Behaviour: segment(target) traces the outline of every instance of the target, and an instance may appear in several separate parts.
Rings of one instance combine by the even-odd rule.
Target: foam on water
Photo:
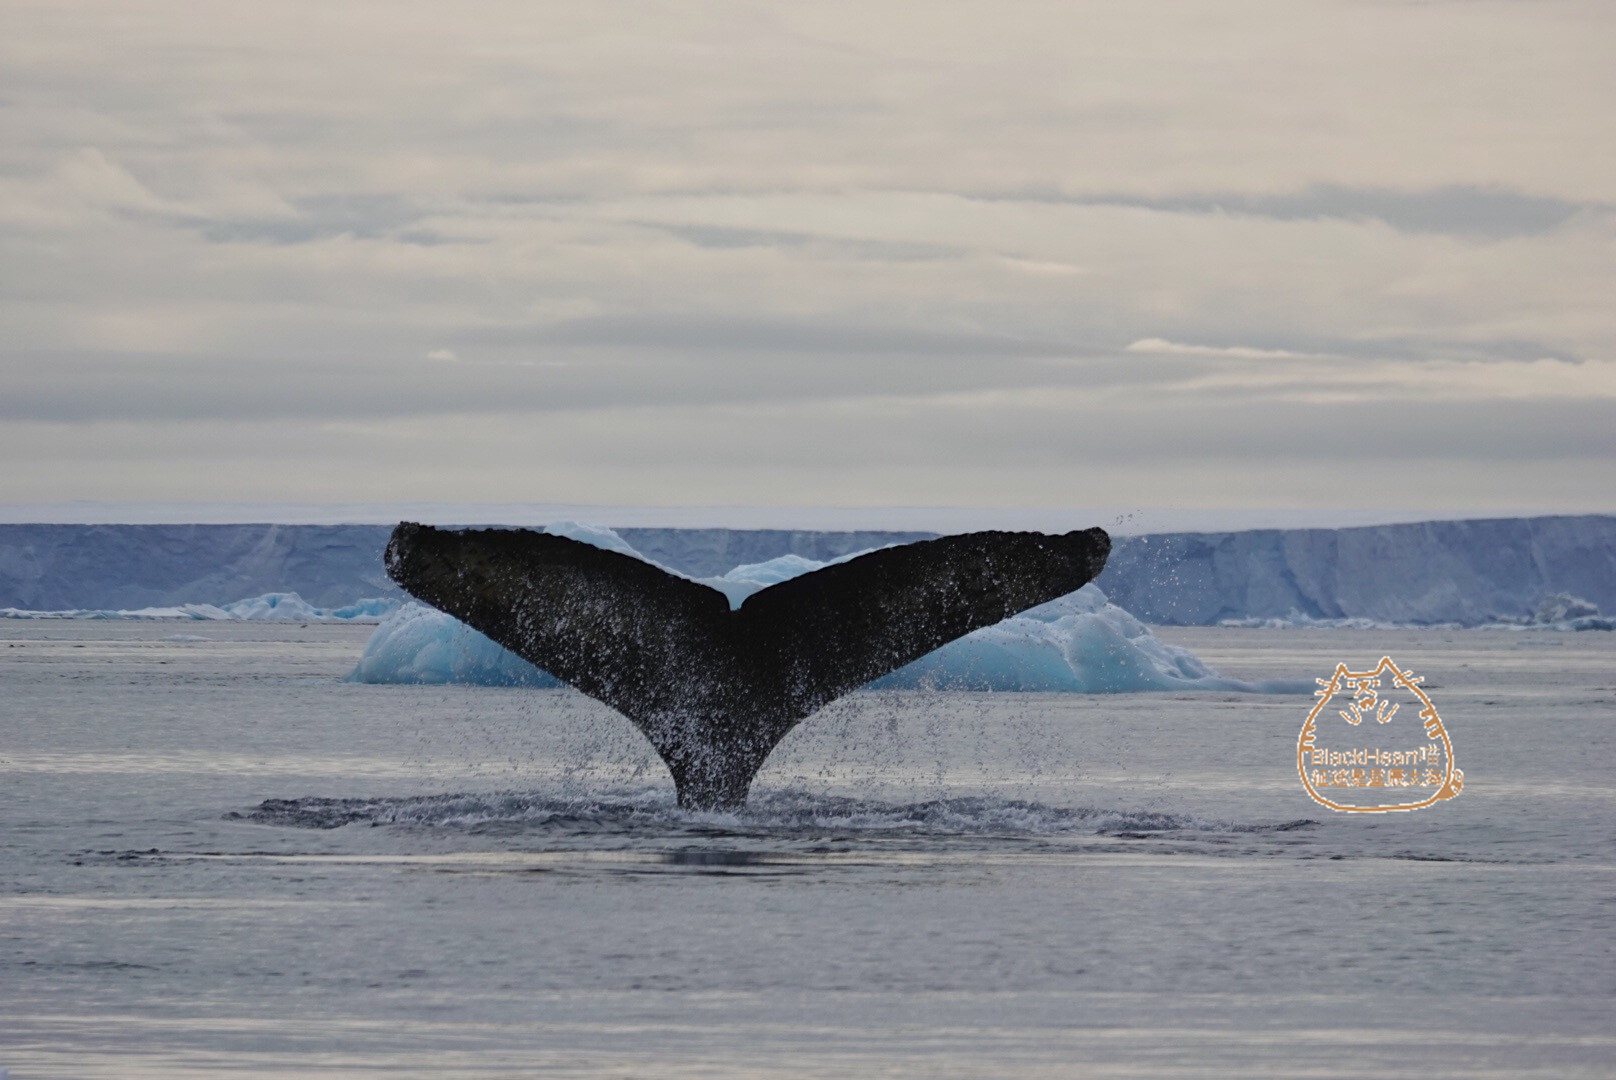
[[[786,790],[759,792],[740,811],[700,812],[681,810],[666,787],[650,787],[564,798],[528,791],[384,798],[340,798],[318,797],[267,800],[246,814],[228,815],[271,825],[324,829],[356,825],[480,829],[510,827],[563,832],[683,833],[720,831],[784,835],[832,832],[870,837],[894,834],[925,837],[1107,835],[1282,832],[1317,824],[1309,818],[1264,825],[1211,821],[1190,815],[1154,811],[1052,806],[1032,801],[990,796],[964,796],[905,803]]]

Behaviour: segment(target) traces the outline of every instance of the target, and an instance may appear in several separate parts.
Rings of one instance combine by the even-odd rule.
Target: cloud
[[[127,499],[132,484],[152,498],[262,500],[420,499],[422,491],[443,491],[443,501],[525,501],[545,495],[577,503],[962,506],[961,491],[981,490],[970,506],[1252,506],[1389,504],[1395,491],[1408,507],[1557,506],[1591,509],[1588,476],[1612,455],[1608,402],[1401,402],[1373,410],[1239,400],[1093,402],[1080,393],[989,393],[908,400],[874,399],[599,408],[539,416],[523,412],[358,419],[224,422],[201,418],[160,425],[123,421],[82,426],[20,421],[0,425],[0,453],[38,463],[12,479],[21,499],[57,502],[66,480],[82,498]]]
[[[418,224],[428,213],[400,195],[346,193],[304,196],[289,200],[290,214],[268,218],[191,218],[183,223],[196,227],[208,240],[218,243],[258,243],[287,244],[306,243],[317,239],[346,236],[361,239],[375,239],[390,236],[405,237],[404,227]]]
[[[1257,360],[1290,359],[1322,359],[1324,354],[1260,348],[1246,346],[1214,346],[1176,343],[1159,338],[1143,338],[1132,342],[1126,347],[1128,352],[1218,358]]]
[[[902,354],[918,356],[1026,356],[1068,353],[1073,347],[1068,343],[1031,340],[1004,334],[887,324],[862,324],[843,315],[821,319],[763,318],[741,314],[717,315],[626,314],[561,320],[553,323],[482,328],[463,332],[459,340],[484,343],[641,348],[668,351],[700,350],[743,353]]]
[[[1492,239],[1548,233],[1585,214],[1612,212],[1616,207],[1607,202],[1579,202],[1496,187],[1467,184],[1451,184],[1412,190],[1316,183],[1296,191],[1273,194],[1248,192],[1194,193],[1153,197],[1123,194],[1002,196],[1037,201],[1068,202],[1084,205],[1130,207],[1182,214],[1230,214],[1290,221],[1332,220],[1379,223],[1401,232]]]
[[[886,261],[908,261],[956,257],[961,254],[961,249],[947,245],[912,242],[898,242],[859,237],[838,236],[785,230],[742,228],[705,224],[669,224],[657,223],[652,225],[699,247],[722,249],[773,247],[828,250],[840,254]]]
[[[225,457],[265,490],[397,487],[416,497],[504,496],[665,501],[801,497],[823,502],[1061,500],[1096,487],[1125,503],[1310,496],[1298,460],[1331,475],[1370,452],[1346,434],[1286,450],[1342,410],[1386,407],[1373,444],[1462,489],[1524,504],[1616,460],[1587,418],[1610,405],[1609,362],[1616,359],[1616,158],[1601,42],[1616,26],[1604,5],[1278,5],[1229,0],[1166,23],[1139,6],[911,10],[883,17],[856,3],[559,9],[497,0],[471,20],[419,0],[341,8],[305,0],[228,12],[160,1],[136,9],[92,1],[23,7],[7,24],[0,171],[0,409],[18,468],[0,474],[0,496],[231,492]],[[1434,440],[1405,429],[1413,399],[1437,409]]]
[[[1408,401],[1469,401],[1477,404],[1540,399],[1577,400],[1591,402],[1616,400],[1616,361],[1571,362],[1552,358],[1529,361],[1429,361],[1413,363],[1374,362],[1309,364],[1302,369],[1224,370],[1182,380],[1166,389],[1180,394],[1236,396],[1246,400],[1265,398],[1327,404],[1363,404],[1377,408],[1384,403]]]

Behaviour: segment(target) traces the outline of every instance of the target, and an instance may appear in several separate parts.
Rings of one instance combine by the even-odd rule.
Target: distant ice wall
[[[296,592],[313,606],[336,607],[363,597],[404,597],[385,574],[381,558],[392,527],[372,525],[98,525],[0,524],[0,607],[39,611],[137,609],[195,604],[220,605],[272,592]],[[733,567],[793,553],[822,562],[858,550],[926,538],[929,534],[909,532],[816,532],[775,530],[671,529],[625,529],[622,537],[645,557],[693,577],[718,576]]]
[[[1206,625],[1228,620],[1285,621],[1362,619],[1374,622],[1478,624],[1531,617],[1545,598],[1562,593],[1590,601],[1608,615],[1616,612],[1616,516],[1584,516],[1455,521],[1356,528],[1162,534],[1116,538],[1110,561],[1097,583],[1117,604],[1149,623]],[[380,566],[389,530],[386,526],[206,525],[0,525],[0,608],[119,610],[199,604],[222,605],[246,596],[295,591],[313,606],[338,607],[361,597],[402,597]],[[790,553],[820,563],[862,549],[926,538],[923,533],[692,529],[624,529],[622,539],[648,558],[693,577],[715,576],[736,565],[761,563]]]
[[[1164,534],[1119,539],[1097,583],[1122,607],[1149,623],[1205,626],[1227,620],[1368,620],[1375,623],[1476,625],[1502,620],[1530,619],[1547,596],[1564,593],[1593,602],[1603,612],[1616,611],[1616,516],[1583,516],[1435,522],[1358,528]]]
[[[338,607],[362,597],[404,596],[386,576],[380,559],[391,529],[378,526],[200,525],[23,525],[0,525],[0,608],[58,611],[72,609],[124,610],[199,604],[223,605],[247,597],[291,591],[317,607]]]

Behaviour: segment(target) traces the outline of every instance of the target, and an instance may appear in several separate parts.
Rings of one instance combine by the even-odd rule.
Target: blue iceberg
[[[455,618],[422,604],[408,603],[397,610],[375,629],[348,681],[381,684],[469,684],[491,686],[557,687],[563,683]]]
[[[0,609],[0,619],[129,620],[138,621],[157,620],[317,622],[376,622],[399,610],[400,601],[392,598],[372,598],[358,600],[343,606],[328,608],[311,605],[294,592],[273,592],[220,605],[195,603],[133,609],[96,609],[32,610],[13,608]]]
[[[1293,680],[1245,681],[1222,677],[1186,648],[1159,641],[1144,624],[1108,600],[1103,591],[1090,583],[1074,593],[958,639],[870,684],[872,688],[1045,692],[1106,693],[1160,690],[1207,690],[1291,693],[1312,691],[1312,684]]]

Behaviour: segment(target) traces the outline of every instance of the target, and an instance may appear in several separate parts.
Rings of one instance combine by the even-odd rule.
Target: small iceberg
[[[1226,627],[1277,629],[1369,629],[1384,630],[1423,629],[1540,630],[1565,631],[1616,630],[1616,617],[1601,615],[1597,605],[1582,598],[1561,592],[1545,596],[1533,613],[1527,616],[1500,617],[1492,621],[1472,624],[1453,622],[1424,623],[1375,620],[1362,617],[1317,618],[1293,609],[1284,617],[1252,617],[1221,620],[1218,625]]]
[[[358,664],[346,681],[379,684],[466,684],[490,686],[558,687],[563,683],[455,618],[419,603],[404,604],[377,627],[366,644]]]
[[[1561,592],[1548,595],[1540,603],[1528,625],[1533,628],[1545,628],[1573,631],[1616,629],[1616,618],[1602,615],[1597,605],[1585,599]]]
[[[294,593],[270,593],[221,605],[197,604],[113,610],[76,609],[53,611],[41,611],[12,608],[0,609],[0,618],[23,619],[111,620],[282,621],[293,622],[370,622],[382,620],[400,608],[401,601],[391,598],[368,598],[335,608],[321,608],[310,604]]]
[[[1313,685],[1295,680],[1246,681],[1222,677],[1187,649],[1160,641],[1136,617],[1109,601],[1103,591],[1090,583],[1076,592],[959,639],[873,682],[871,688],[924,688],[993,691],[1108,693],[1159,690],[1212,690],[1265,693],[1311,693]]]

